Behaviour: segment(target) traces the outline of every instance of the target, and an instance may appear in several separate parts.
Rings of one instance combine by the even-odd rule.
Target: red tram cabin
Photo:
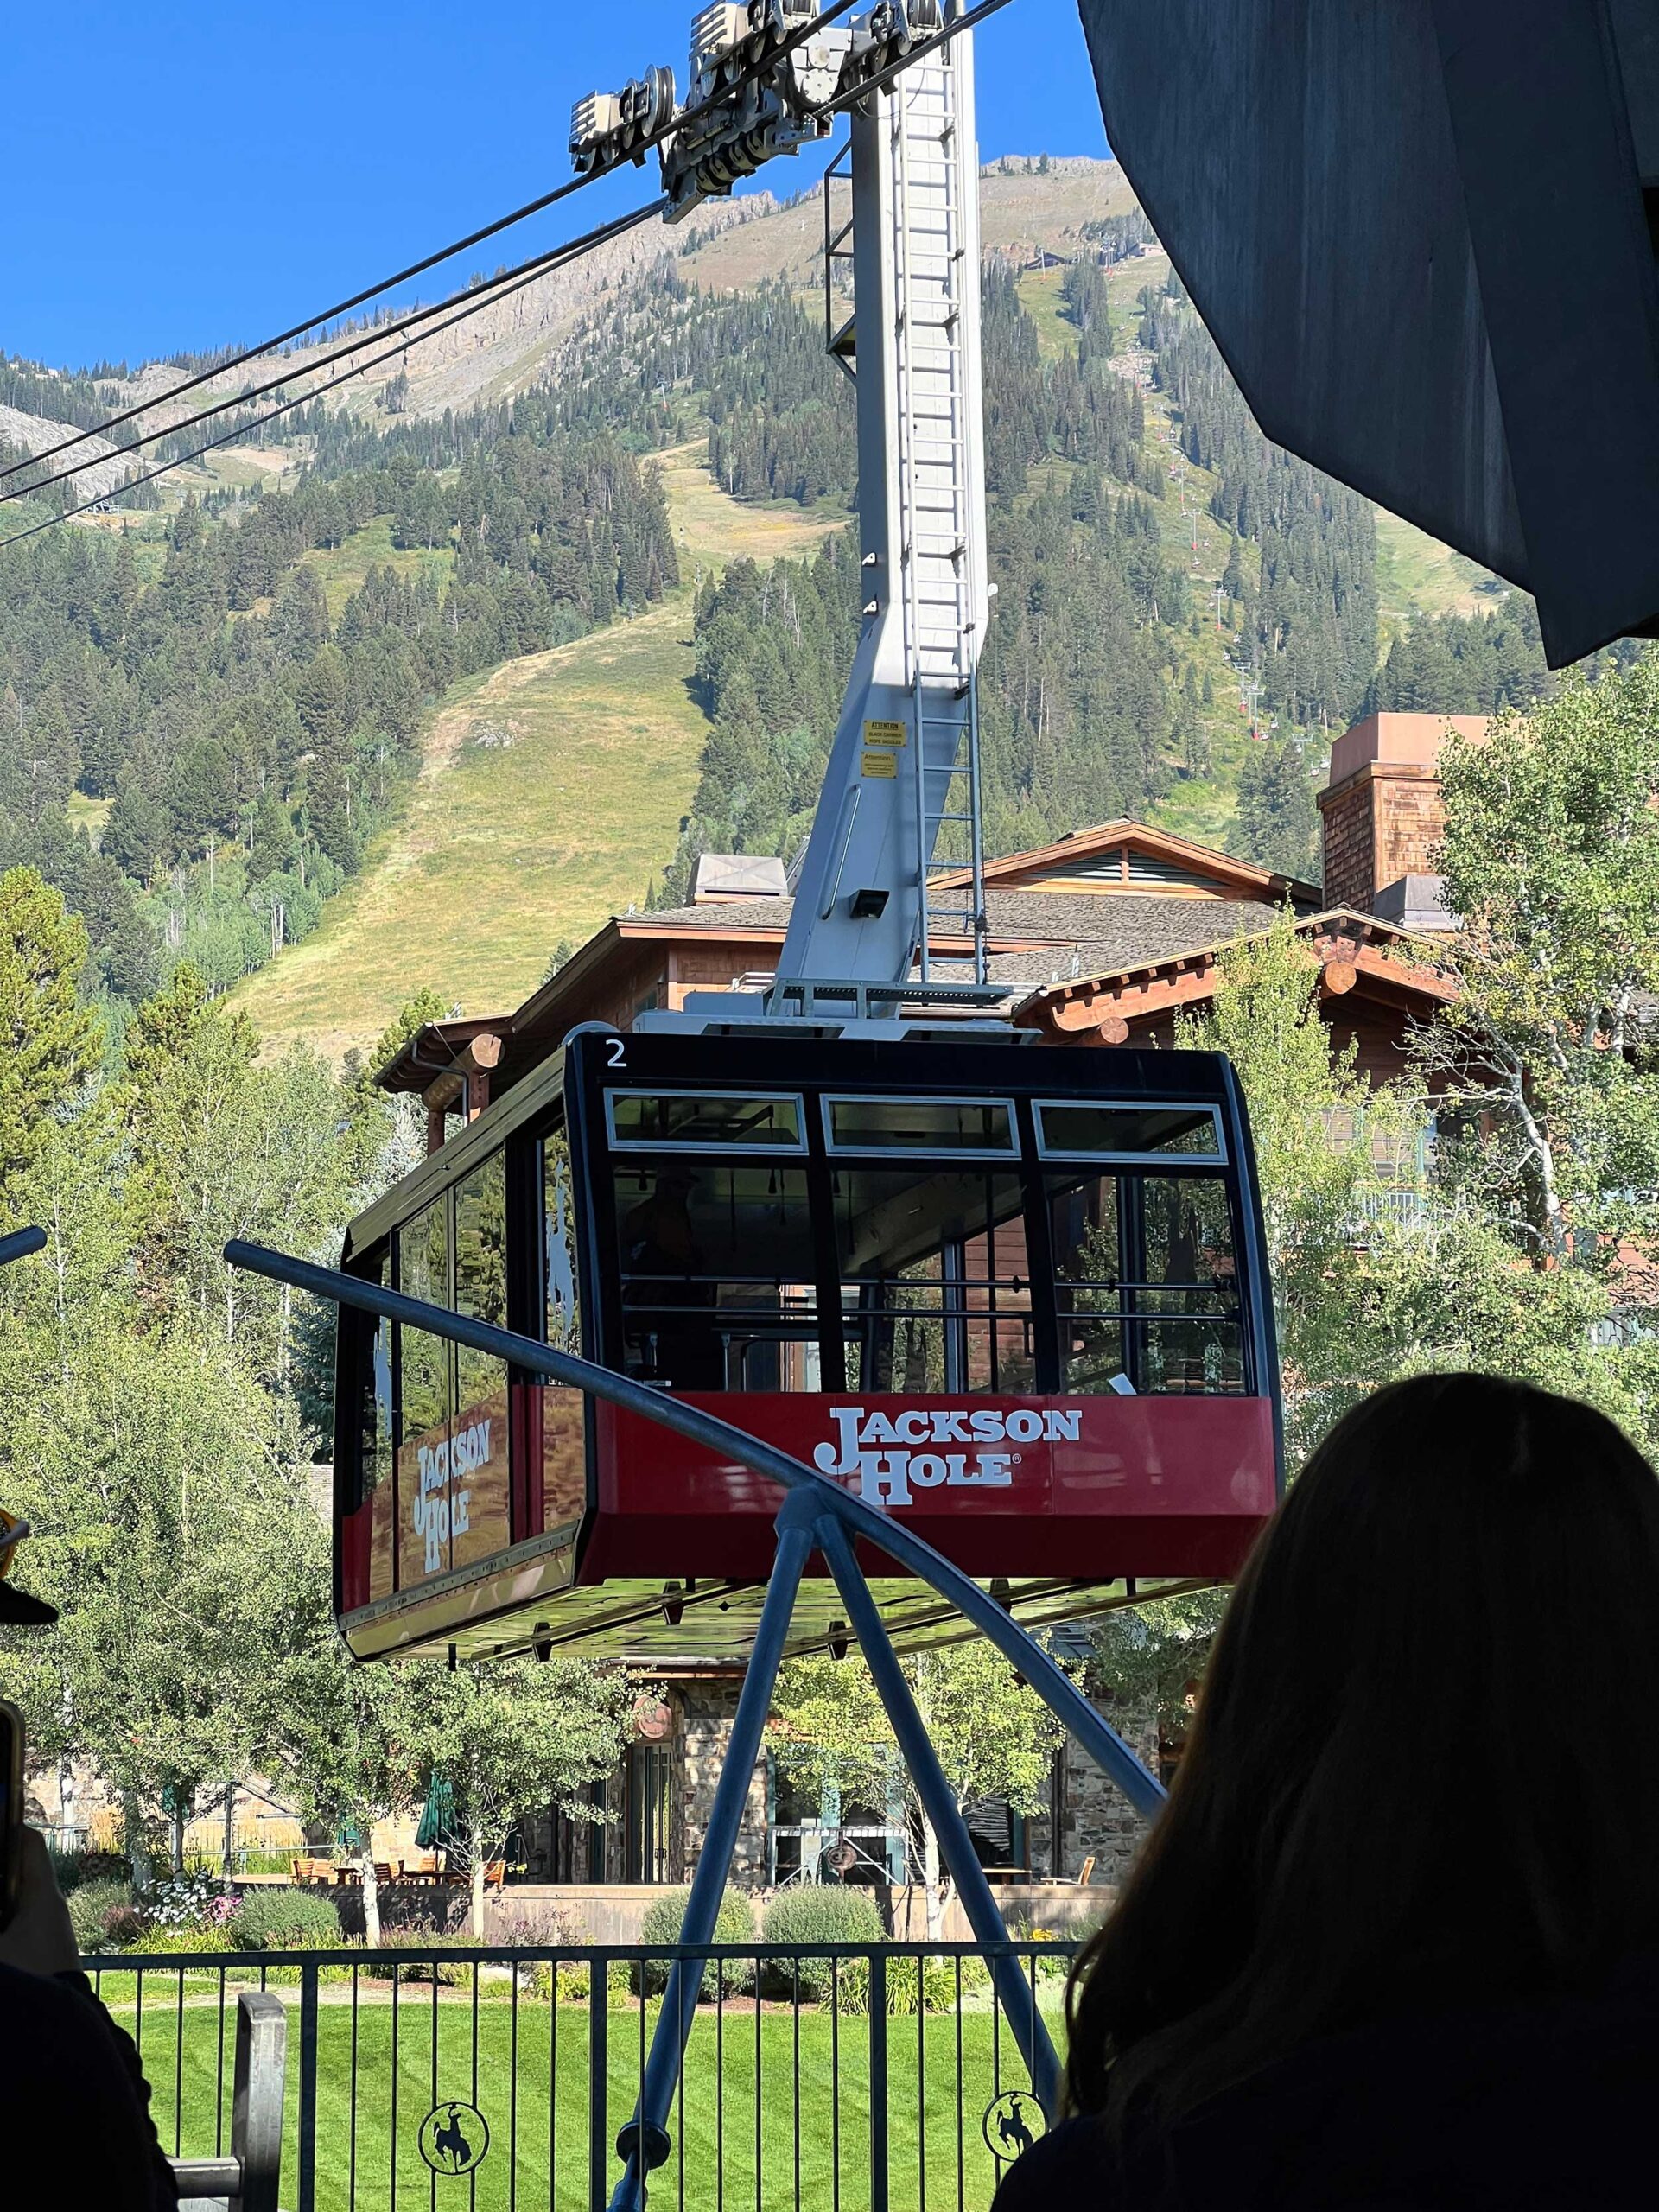
[[[906,1522],[1034,1626],[1103,1610],[1150,1585],[1230,1576],[1279,1491],[1281,1463],[1273,1326],[1247,1122],[1231,1068],[1217,1055],[1122,1050],[1096,1055],[976,1035],[941,1043],[588,1030],[585,1028],[352,1224],[343,1264],[371,1280],[565,1348],[725,1415]],[[355,1652],[583,1650],[680,1668],[733,1662],[747,1650],[772,1554],[776,1485],[654,1425],[421,1332],[341,1311],[336,1448],[336,1602]],[[874,1557],[865,1562],[891,1633],[909,1646],[961,1633],[961,1618],[931,1591]],[[845,1635],[831,1581],[807,1581],[791,1630],[796,1650],[836,1649]]]

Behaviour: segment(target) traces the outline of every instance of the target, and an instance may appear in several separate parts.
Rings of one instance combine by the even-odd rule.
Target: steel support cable
[[[1039,1644],[993,1597],[912,1530],[793,1456],[721,1418],[594,1363],[469,1316],[442,1309],[375,1283],[238,1239],[226,1243],[223,1254],[229,1264],[329,1300],[437,1336],[587,1393],[681,1434],[788,1489],[809,1491],[853,1535],[882,1552],[944,1596],[1001,1651],[1138,1811],[1150,1816],[1162,1807],[1165,1788]]]
[[[456,295],[369,334],[321,361],[293,372],[302,376],[391,336],[396,340],[387,352],[347,372],[315,385],[305,394],[182,454],[159,467],[141,474],[103,497],[90,500],[0,540],[0,550],[89,512],[234,440],[406,350],[407,343],[418,343],[512,293],[578,251],[603,242],[668,206],[665,197],[613,226],[603,226],[568,247],[555,248],[467,295]],[[107,419],[105,423],[0,470],[0,481],[22,469],[40,463],[208,381],[296,336],[425,268],[540,210],[611,171],[591,172],[480,232],[346,302],[164,393]],[[855,4],[857,0],[835,0],[822,14],[792,33],[709,99],[684,111],[639,143],[639,152],[649,151],[673,133],[720,107],[788,53]],[[1011,0],[982,0],[982,4],[912,48],[881,72],[810,111],[817,118],[837,114],[895,80],[905,69],[1009,4]],[[175,424],[137,439],[111,454],[93,455],[58,474],[0,495],[0,504],[30,496],[103,461],[187,430],[293,380],[284,376],[203,410],[183,424]],[[461,313],[408,342],[396,335],[442,312],[460,297],[468,302]]]
[[[239,422],[219,435],[133,478],[117,493],[91,499],[0,539],[0,550],[106,504],[107,499],[150,482],[194,459],[248,435],[251,431],[320,397],[324,393],[370,372],[407,350],[408,345],[423,343],[485,308],[512,296],[544,275],[660,213],[666,203],[661,198],[536,259],[509,276],[470,294],[459,311],[408,340],[398,339],[379,355],[362,360],[248,421]]]
[[[323,311],[171,387],[150,399],[139,402],[73,435],[0,469],[0,482],[25,469],[50,460],[272,352],[571,196],[613,171],[620,163],[571,179],[546,194]],[[809,24],[800,26],[708,99],[673,117],[631,149],[628,158],[654,150],[670,137],[720,108],[829,23],[849,11],[860,0],[836,0]]]
[[[110,453],[85,457],[50,476],[0,492],[0,504],[33,498],[49,487],[105,462],[140,450],[168,437],[186,435],[205,423],[373,346],[385,345],[450,309],[468,302],[476,310],[519,288],[517,281],[546,272],[569,256],[574,244],[585,250],[631,226],[637,215],[619,219],[619,226],[601,227],[580,240],[550,248],[480,283],[410,312],[362,335],[316,360],[289,368],[286,372],[213,404],[185,420],[142,435]],[[120,486],[105,497],[117,497],[130,486]],[[404,339],[391,352],[421,340]]]

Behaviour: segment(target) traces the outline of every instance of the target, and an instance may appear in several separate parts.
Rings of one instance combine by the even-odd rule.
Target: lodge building
[[[1454,927],[1431,867],[1443,822],[1436,758],[1448,725],[1478,737],[1486,727],[1479,718],[1385,714],[1368,717],[1337,741],[1321,805],[1324,864],[1319,885],[1291,878],[1146,824],[1123,819],[1072,832],[1042,848],[985,865],[990,968],[1007,1020],[1052,1040],[1093,1047],[1170,1043],[1177,1018],[1212,996],[1226,948],[1268,929],[1287,906],[1320,964],[1320,1010],[1339,1048],[1353,1044],[1360,1071],[1377,1082],[1402,1073],[1410,1026],[1432,1018],[1448,994],[1439,976],[1411,957],[1411,939]],[[427,1024],[374,1078],[382,1088],[423,1102],[430,1149],[529,1073],[580,1023],[600,1021],[626,1030],[647,1009],[678,1010],[696,990],[762,988],[772,979],[791,906],[781,861],[705,855],[688,906],[612,918],[516,1011]],[[611,1895],[616,1910],[597,1923],[627,1935],[626,1898],[638,1886],[686,1880],[698,1853],[736,1697],[739,1670],[714,1667],[668,1681],[617,1771],[583,1811],[526,1819],[521,1838],[524,1880]],[[764,1889],[816,1866],[828,1843],[855,1860],[851,1875],[906,1893],[906,1842],[899,1802],[856,1806],[791,1783],[764,1753],[753,1774],[733,1878]],[[967,1808],[969,1827],[986,1865],[1006,1884],[1076,1884],[1086,1864],[1106,1884],[1125,1868],[1140,1832],[1136,1818],[1071,1743],[1056,1760],[1047,1806],[1029,1821],[994,1803]],[[1156,1735],[1115,1714],[1155,1758]],[[1086,1633],[1068,1633],[1084,1659]]]

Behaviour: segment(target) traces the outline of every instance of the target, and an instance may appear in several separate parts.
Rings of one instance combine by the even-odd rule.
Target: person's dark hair
[[[1448,1374],[1390,1385],[1350,1413],[1314,1454],[1249,1558],[1222,1623],[1172,1796],[1112,1916],[1080,1958],[1069,1992],[1068,2095],[1072,2108],[1159,2127],[1298,2046],[1404,2008],[1503,1998],[1573,1982],[1619,1955],[1659,1942],[1659,1479],[1611,1422],[1587,1406],[1516,1382]]]

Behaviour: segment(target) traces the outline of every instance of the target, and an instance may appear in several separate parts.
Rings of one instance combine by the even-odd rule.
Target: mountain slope
[[[182,957],[240,996],[273,1036],[308,1036],[333,1053],[371,1041],[403,998],[427,984],[474,1012],[512,1003],[540,980],[554,947],[654,891],[683,892],[699,849],[788,851],[810,814],[856,629],[857,582],[840,558],[758,574],[843,526],[856,469],[850,388],[822,353],[821,202],[813,193],[704,209],[680,230],[645,227],[289,419],[162,480],[159,511],[117,507],[0,556],[0,858],[41,866],[89,921],[99,987],[130,1004]],[[1112,163],[1035,158],[984,171],[988,480],[996,604],[981,687],[989,846],[1008,851],[1087,820],[1129,811],[1289,868],[1310,865],[1316,779],[1330,732],[1366,703],[1472,710],[1532,691],[1536,657],[1525,602],[1262,441]],[[47,417],[85,425],[197,362],[71,377],[0,359],[0,395],[38,447]],[[294,372],[324,362],[340,335],[290,358]]]
[[[698,577],[740,556],[766,561],[817,544],[833,518],[733,501],[709,480],[700,446],[663,456],[664,485],[685,588],[648,612],[556,649],[507,661],[454,688],[425,732],[421,772],[402,817],[365,856],[362,872],[327,908],[317,931],[240,985],[237,999],[272,1040],[300,1036],[333,1058],[372,1042],[406,1000],[433,985],[471,1013],[514,1006],[541,982],[560,940],[579,942],[613,913],[640,901],[672,849],[694,794],[708,723],[692,693],[691,588]]]

